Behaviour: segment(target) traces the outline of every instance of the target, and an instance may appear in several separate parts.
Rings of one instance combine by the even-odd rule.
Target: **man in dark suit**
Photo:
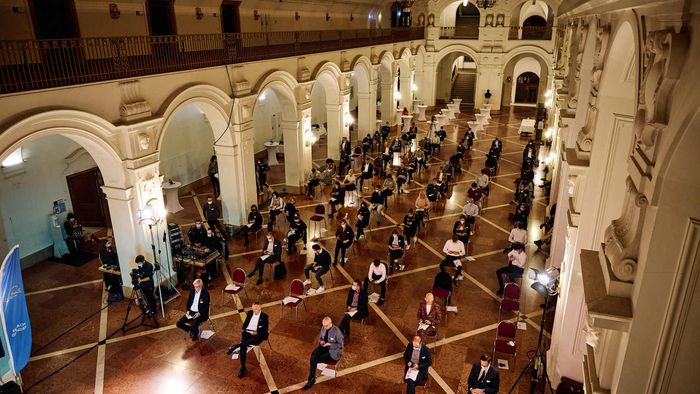
[[[420,336],[415,335],[412,341],[408,344],[403,357],[405,363],[404,374],[404,380],[407,385],[407,394],[415,394],[415,388],[417,384],[427,379],[428,377],[428,370],[432,362],[430,353],[428,348],[421,343],[422,341]],[[416,379],[405,378],[409,369],[418,371]]]
[[[247,371],[246,366],[246,358],[248,346],[256,346],[268,339],[269,334],[268,330],[269,322],[268,315],[260,311],[262,310],[259,302],[252,303],[252,310],[248,311],[242,326],[242,333],[241,342],[228,347],[227,354],[232,354],[236,349],[240,350],[239,356],[240,360],[240,365],[239,378],[243,378]]]
[[[344,267],[346,250],[351,247],[354,237],[354,232],[345,219],[342,219],[339,227],[336,232],[336,245],[335,249],[333,266],[337,266],[339,252],[341,252],[341,265]]]
[[[142,291],[143,295],[146,300],[146,307],[144,312],[148,317],[153,318],[156,316],[156,305],[154,293],[154,282],[153,278],[154,268],[150,262],[146,261],[143,255],[136,255],[135,261],[137,265],[138,281],[138,288]]]
[[[202,207],[203,215],[206,219],[209,227],[213,229],[215,226],[223,238],[228,238],[218,218],[222,215],[217,205],[214,201],[213,195],[212,197],[211,195],[207,197],[207,203]]]
[[[203,287],[203,282],[200,278],[193,281],[193,288],[190,292],[187,303],[187,309],[186,313],[176,324],[176,326],[186,332],[188,332],[193,341],[197,341],[199,334],[199,325],[209,319],[210,294]]]
[[[362,320],[368,316],[368,303],[367,288],[361,285],[361,281],[359,279],[355,279],[352,284],[351,289],[349,290],[346,302],[346,311],[338,327],[346,338],[350,336],[350,321],[353,319]]]
[[[471,371],[468,378],[468,389],[469,394],[496,394],[499,390],[499,371],[491,365],[491,356],[487,354],[483,354],[480,358],[479,362],[473,364]]]
[[[254,276],[257,270],[259,277],[255,284],[260,286],[263,282],[264,264],[272,264],[281,261],[282,246],[280,240],[275,240],[272,232],[268,231],[262,250],[262,255],[256,262],[254,269],[247,275],[249,278]]]

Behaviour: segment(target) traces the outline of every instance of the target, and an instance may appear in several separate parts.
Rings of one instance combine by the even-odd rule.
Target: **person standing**
[[[256,301],[252,305],[252,310],[247,312],[246,317],[243,323],[241,333],[241,341],[237,344],[230,346],[227,351],[227,355],[231,355],[236,349],[240,349],[239,357],[240,361],[240,369],[238,377],[243,378],[247,372],[246,365],[247,348],[250,346],[256,346],[269,338],[269,319],[267,314],[262,312],[260,303]]]
[[[333,360],[337,361],[341,358],[344,341],[343,335],[338,327],[334,326],[331,318],[327,316],[323,318],[318,343],[318,345],[311,354],[310,359],[310,366],[308,379],[307,383],[303,386],[303,390],[308,390],[316,383],[315,375],[318,363],[322,363],[328,361]]]
[[[453,234],[451,239],[446,242],[443,248],[443,252],[446,256],[440,264],[440,270],[445,272],[445,267],[449,265],[453,265],[456,267],[456,271],[452,280],[459,280],[462,278],[461,273],[462,269],[461,258],[466,255],[466,251],[464,243],[458,239],[458,235]]]
[[[214,197],[210,195],[207,197],[207,201],[203,208],[203,215],[207,221],[209,228],[213,229],[215,227],[219,232],[222,237],[226,239],[227,237],[226,233],[223,228],[219,220],[221,213],[218,207],[214,201]]]
[[[219,178],[218,163],[216,155],[212,155],[210,161],[208,168],[208,175],[214,191],[214,194],[217,198],[220,194],[220,185]]]
[[[269,165],[261,158],[259,158],[257,164],[256,170],[257,174],[258,184],[257,184],[259,195],[264,194],[264,191],[270,189],[269,185],[267,181],[267,175],[270,170]]]
[[[144,255],[136,255],[135,261],[137,265],[138,287],[141,290],[146,301],[145,312],[146,316],[152,318],[156,316],[156,306],[154,292],[154,285],[153,276],[154,268],[152,264],[146,261]]]

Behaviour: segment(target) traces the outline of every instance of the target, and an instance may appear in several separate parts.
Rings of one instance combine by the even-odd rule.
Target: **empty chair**
[[[314,214],[310,218],[311,224],[315,225],[314,226],[312,232],[312,236],[313,236],[312,240],[318,240],[320,233],[320,224],[323,220],[324,227],[327,231],[326,210],[324,204],[319,204],[315,206]]]
[[[513,364],[514,366],[517,354],[517,346],[515,342],[516,334],[516,327],[515,323],[508,321],[501,321],[497,327],[496,338],[494,342],[493,358],[496,359],[495,355],[496,352],[508,354],[513,356]]]
[[[304,293],[304,285],[302,281],[298,279],[294,279],[290,284],[290,289],[288,297],[290,302],[285,303],[284,300],[281,302],[282,310],[282,316],[284,313],[284,309],[289,308],[294,308],[296,313],[296,318],[298,321],[298,308],[299,304],[303,304],[306,312],[305,302],[303,297]]]
[[[436,274],[434,281],[432,293],[433,293],[434,297],[444,299],[445,301],[445,308],[449,306],[451,298],[453,287],[453,282],[452,277],[448,272],[441,271]]]
[[[520,286],[515,283],[507,283],[504,289],[503,298],[500,304],[499,311],[499,322],[501,319],[501,315],[502,311],[508,311],[516,313],[519,321],[520,316],[519,312],[520,306]]]
[[[246,272],[240,268],[236,268],[231,275],[232,280],[233,284],[227,285],[222,291],[222,305],[224,304],[224,300],[225,294],[236,295],[242,291],[245,293],[247,299],[249,299],[246,288]]]

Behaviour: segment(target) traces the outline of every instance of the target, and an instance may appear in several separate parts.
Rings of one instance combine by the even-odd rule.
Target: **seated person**
[[[321,184],[322,178],[321,174],[314,168],[312,168],[309,177],[305,186],[306,188],[306,194],[308,197],[313,199],[314,195],[315,188]]]
[[[522,203],[524,204],[519,204],[515,212],[511,214],[511,218],[513,222],[523,222],[526,227],[527,225],[529,214],[529,208],[526,204]]]
[[[399,195],[400,194],[405,193],[402,189],[403,189],[403,185],[408,182],[409,182],[408,177],[409,179],[409,173],[407,168],[402,161],[400,164],[399,168],[397,170],[397,177],[396,181]]]
[[[311,354],[310,360],[308,380],[302,390],[309,390],[315,383],[315,376],[318,364],[332,360],[337,361],[341,359],[344,338],[338,327],[334,326],[331,318],[327,316],[323,318],[321,331],[318,340],[318,345]]]
[[[326,162],[322,174],[322,179],[323,183],[327,185],[331,185],[335,179],[336,175],[336,169],[335,162],[330,158],[326,160]]]
[[[294,215],[298,210],[295,205],[296,201],[295,197],[290,197],[284,207],[284,213],[288,223],[290,223],[293,221]]]
[[[479,214],[479,208],[470,197],[467,201],[462,210],[462,214],[466,217],[468,223],[473,226],[474,225]]]
[[[419,326],[416,333],[424,340],[425,335],[432,336],[436,334],[436,330],[435,326],[441,322],[441,311],[439,306],[434,301],[434,295],[429,291],[425,296],[423,302],[422,300],[418,308],[417,317]]]
[[[522,244],[515,244],[512,249],[508,254],[508,265],[497,270],[496,274],[499,285],[499,287],[496,294],[501,295],[504,290],[504,284],[503,275],[508,275],[509,281],[513,282],[516,277],[521,277],[524,271],[527,257]]]
[[[347,338],[350,336],[350,324],[351,320],[362,320],[368,316],[368,303],[367,288],[361,284],[359,279],[355,279],[353,282],[348,294],[346,301],[346,309],[343,317],[338,327],[343,335]]]
[[[476,182],[473,182],[467,192],[467,196],[478,206],[481,207],[481,201],[483,194],[483,192],[481,188],[479,188]]]
[[[344,153],[345,152],[341,152],[341,156],[338,165],[338,170],[337,174],[338,176],[342,176],[344,174],[345,170],[349,168],[350,164],[350,157],[349,155]]]
[[[371,136],[368,132],[367,135],[363,138],[362,143],[363,156],[365,156],[372,150],[373,141]]]
[[[357,217],[356,226],[357,230],[355,239],[358,240],[365,237],[365,233],[364,229],[369,225],[370,219],[370,212],[366,202],[363,201],[360,206],[357,212]]]
[[[416,385],[427,380],[428,376],[429,368],[432,362],[429,350],[426,346],[422,345],[423,339],[417,334],[408,344],[404,353],[403,357],[405,365],[404,370],[404,380],[407,386],[406,391],[407,394],[415,394],[415,389]],[[418,372],[415,378],[416,379],[408,378],[408,374],[409,370]]]
[[[332,217],[335,213],[337,205],[344,206],[344,195],[345,193],[343,188],[337,180],[330,191],[330,197],[329,202],[330,208],[330,212],[327,216]]]
[[[203,283],[201,279],[195,279],[193,282],[193,287],[188,297],[186,314],[176,323],[177,327],[188,333],[193,341],[197,340],[199,336],[199,327],[201,323],[207,321],[209,317],[210,296],[207,290],[203,288]]]
[[[516,222],[513,229],[510,232],[508,240],[511,244],[510,246],[504,249],[503,254],[507,253],[513,249],[514,245],[519,244],[523,245],[527,244],[528,238],[528,234],[524,224],[521,222]]]
[[[205,252],[212,252],[217,251],[222,255],[226,261],[227,257],[227,250],[226,243],[222,241],[222,239],[215,234],[212,228],[207,229],[207,235],[204,241],[202,242]],[[216,276],[217,272],[216,261],[213,261],[206,265],[207,283],[211,284],[211,282]]]
[[[406,250],[410,249],[410,243],[416,236],[419,220],[414,213],[413,208],[410,208],[408,212],[403,219],[403,233],[408,243]]]
[[[360,185],[360,189],[361,191],[363,189],[364,181],[368,179],[371,185],[371,180],[373,176],[373,171],[374,167],[370,158],[368,156],[365,160],[365,162],[362,166],[360,180],[359,179]]]
[[[84,240],[84,234],[82,225],[79,224],[76,217],[74,213],[70,212],[72,213],[68,213],[66,220],[64,223],[64,228],[66,235],[66,242],[68,247],[71,254],[79,251],[82,244]]]
[[[394,179],[393,174],[387,173],[386,177],[383,184],[382,191],[382,195],[384,198],[384,209],[388,209],[388,197],[394,194],[397,186],[396,182]]]
[[[375,185],[375,190],[370,197],[371,209],[375,211],[376,220],[377,226],[381,225],[381,216],[384,209],[384,197],[382,193],[381,189],[379,185]]]
[[[478,187],[482,189],[483,196],[488,197],[489,193],[489,183],[490,181],[488,173],[491,171],[485,168],[480,172],[475,179],[475,183],[476,183]]]
[[[429,201],[431,202],[435,202],[440,198],[441,194],[439,185],[438,180],[437,178],[433,178],[432,183],[427,186],[426,191],[426,195]]]
[[[350,226],[347,223],[346,219],[341,219],[340,225],[337,229],[336,234],[336,243],[334,259],[333,265],[336,266],[338,262],[338,257],[340,251],[341,253],[341,266],[344,266],[345,260],[346,250],[353,245],[352,244],[354,237],[354,232]]]
[[[281,261],[281,256],[282,250],[280,241],[274,239],[274,234],[270,231],[268,231],[266,237],[262,250],[262,255],[256,262],[254,269],[247,275],[250,279],[254,276],[257,270],[259,278],[256,283],[259,287],[263,282],[264,264],[273,264]]]
[[[425,220],[429,215],[430,201],[425,191],[420,191],[415,201],[415,211],[418,222],[418,226],[422,225]]]
[[[268,229],[272,228],[276,222],[276,217],[281,214],[283,210],[285,205],[283,200],[276,191],[272,193],[271,201],[269,208],[269,217],[270,219],[268,225]]]
[[[387,243],[388,247],[388,263],[390,267],[390,274],[393,269],[399,270],[401,268],[399,265],[399,260],[404,254],[404,250],[406,245],[404,237],[400,233],[398,226],[393,229],[392,234],[391,234]]]
[[[289,226],[289,230],[286,237],[287,247],[288,254],[293,254],[296,250],[296,242],[301,239],[304,243],[303,250],[306,250],[307,238],[307,226],[305,222],[301,220],[298,210],[294,215],[294,219],[290,222]]]
[[[201,219],[195,219],[195,225],[191,227],[188,231],[188,238],[191,246],[201,247],[206,237],[207,232],[202,223]]]
[[[379,175],[384,176],[385,174],[384,168],[385,168],[384,160],[382,155],[379,155],[374,159],[373,164],[373,172],[375,175]]]
[[[239,235],[242,235],[244,238],[244,245],[248,247],[249,240],[248,236],[249,232],[255,232],[262,229],[262,223],[263,219],[261,214],[258,212],[257,205],[253,204],[250,209],[248,216],[248,220],[246,224],[242,226]]]
[[[500,374],[497,368],[494,368],[491,364],[491,355],[487,354],[480,355],[480,361],[473,364],[467,382],[468,394],[498,394],[500,383]]]
[[[103,267],[114,270],[119,270],[119,263],[117,253],[113,247],[112,240],[108,239],[100,251],[98,256]],[[123,299],[122,281],[121,276],[109,273],[104,273],[103,277],[105,288],[111,296],[116,297],[115,301]],[[110,297],[108,302],[112,302],[114,300]]]
[[[453,234],[452,238],[446,242],[443,248],[443,252],[446,256],[440,264],[440,270],[444,271],[446,266],[453,265],[456,267],[456,271],[452,280],[460,280],[461,278],[462,265],[460,259],[466,255],[465,244],[458,239],[457,235]]]
[[[438,130],[436,134],[437,134],[439,138],[441,143],[446,139],[447,135],[444,126],[441,126],[439,130]]]
[[[382,305],[385,301],[386,291],[387,269],[386,265],[381,263],[381,260],[375,259],[370,265],[368,275],[365,279],[363,285],[364,288],[367,289],[369,283],[375,284],[380,286],[381,292],[379,302],[378,300],[377,305]]]
[[[490,176],[495,176],[496,172],[497,172],[498,162],[497,158],[493,155],[487,155],[487,157],[484,164],[484,167],[489,169],[490,171]]]
[[[240,349],[239,355],[240,363],[240,369],[238,377],[242,379],[247,371],[246,367],[247,349],[250,346],[257,346],[269,338],[269,319],[267,314],[262,312],[260,303],[256,301],[252,304],[251,310],[246,313],[246,317],[243,323],[241,333],[241,342],[228,347],[227,354],[231,355],[236,349]]]
[[[453,235],[456,235],[459,241],[461,241],[465,246],[466,249],[468,246],[471,230],[470,226],[467,221],[465,215],[460,215],[460,218],[454,223],[453,228]]]
[[[375,131],[372,136],[373,144],[372,142],[372,147],[373,149],[376,145],[378,152],[381,148],[381,142],[382,140],[381,135],[379,132],[379,130],[375,130]]]
[[[451,294],[453,287],[453,281],[451,275],[444,271],[438,271],[434,279],[433,288],[433,293],[437,289],[441,289],[447,291],[448,293],[446,301],[446,305],[450,305]]]
[[[310,273],[311,271],[315,272],[315,276],[319,285],[318,289],[315,290],[316,294],[325,291],[322,275],[326,274],[330,270],[331,258],[330,253],[322,248],[319,244],[313,244],[312,248],[314,253],[314,259],[313,263],[305,266],[304,268],[304,272],[306,279],[303,283],[305,286],[311,284],[310,277]]]

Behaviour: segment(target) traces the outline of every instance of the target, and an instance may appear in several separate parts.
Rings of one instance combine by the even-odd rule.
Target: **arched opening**
[[[397,82],[398,102],[398,108],[401,109],[406,108],[411,109],[413,97],[412,90],[412,86],[414,82],[413,77],[413,73],[410,66],[411,60],[411,56],[409,50],[404,50],[401,57],[397,62],[398,69]]]
[[[437,103],[448,103],[454,98],[462,98],[462,105],[474,105],[476,85],[477,67],[476,63],[469,54],[459,51],[446,54],[439,62],[436,68],[436,92],[435,97]]]
[[[351,81],[350,110],[356,115],[357,123],[357,129],[360,136],[365,133],[372,132],[376,129],[376,115],[377,111],[376,106],[377,96],[371,98],[370,89],[370,71],[368,67],[369,61],[364,62],[358,62],[355,66],[353,70]]]
[[[314,155],[314,159],[339,158],[339,145],[343,132],[343,121],[346,116],[343,112],[340,100],[340,90],[338,84],[338,77],[328,72],[322,72],[317,77],[313,85],[311,93],[311,100],[312,104],[311,111],[311,131],[314,133],[316,142],[313,146]]]
[[[509,39],[546,40],[551,39],[552,31],[552,27],[554,23],[554,11],[552,7],[544,1],[540,0],[533,1],[527,1],[519,4],[512,9],[510,20],[510,24]]]
[[[532,72],[525,72],[517,76],[515,88],[514,103],[535,104],[537,103],[539,84],[540,81],[538,75]]]
[[[394,62],[393,57],[389,56],[384,56],[380,64],[378,80],[377,98],[379,105],[382,124],[388,123],[392,126],[396,124],[396,119],[395,114],[398,107],[397,96],[397,78],[393,78],[394,70]]]
[[[531,16],[524,20],[522,26],[522,39],[544,39],[546,33],[545,29],[547,25],[546,21],[543,17],[536,15],[535,16]]]
[[[471,3],[467,3],[467,5],[460,3],[456,10],[455,21],[455,38],[463,38],[478,39],[479,33],[480,17],[480,13],[477,7]]]

